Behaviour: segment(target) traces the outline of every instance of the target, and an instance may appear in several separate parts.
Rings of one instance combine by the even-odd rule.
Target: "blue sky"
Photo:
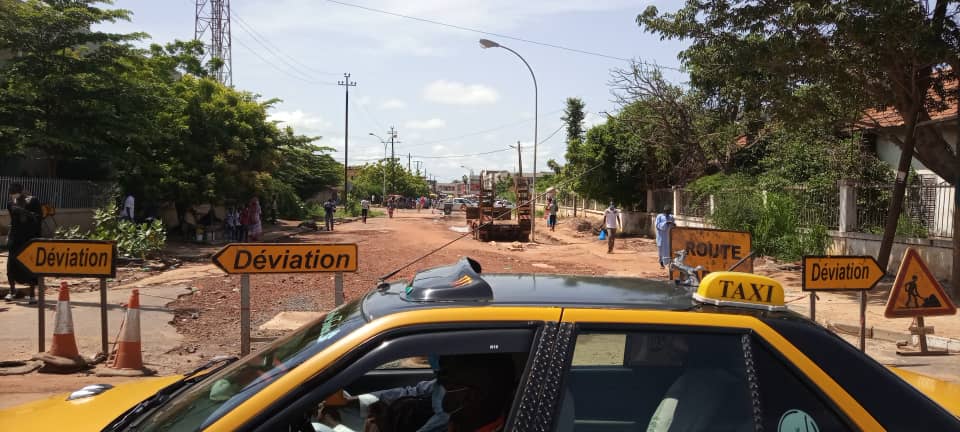
[[[580,97],[586,102],[588,125],[602,121],[606,112],[616,112],[608,84],[610,69],[627,66],[626,62],[420,22],[322,0],[232,1],[233,86],[282,101],[271,112],[272,118],[293,127],[297,133],[323,137],[318,143],[335,149],[334,157],[342,163],[344,139],[344,87],[335,85],[347,71],[358,85],[350,89],[349,161],[352,166],[383,158],[384,146],[370,132],[386,137],[389,126],[398,128],[397,154],[405,165],[408,152],[437,181],[449,181],[466,173],[468,169],[517,169],[517,153],[507,146],[522,142],[524,171],[533,169],[533,84],[529,73],[518,57],[503,49],[481,49],[478,40],[487,37],[515,50],[531,64],[539,85],[539,123],[538,170],[545,170],[547,159],[563,160],[565,135],[561,130],[544,142],[559,127],[566,97]],[[640,30],[634,18],[652,3],[662,11],[675,9],[680,2],[609,0],[345,0],[349,3],[490,32],[624,58],[631,58],[676,67],[684,42],[662,40]],[[150,43],[194,38],[194,2],[190,0],[117,0],[113,6],[133,11],[133,22],[104,26],[116,32],[143,31],[151,35]],[[672,82],[682,83],[686,78],[680,72],[664,70]]]

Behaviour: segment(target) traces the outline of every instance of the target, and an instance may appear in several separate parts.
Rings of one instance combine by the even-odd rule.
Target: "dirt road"
[[[508,243],[478,242],[468,236],[407,267],[390,279],[409,278],[416,270],[452,262],[465,255],[477,259],[487,273],[548,273],[618,275],[666,279],[666,273],[656,262],[656,247],[651,239],[618,239],[613,254],[606,254],[606,242],[597,241],[593,234],[576,232],[572,219],[562,220],[556,232],[538,232],[538,244],[525,244],[519,249]],[[170,321],[182,338],[180,346],[166,352],[153,353],[145,346],[145,361],[162,374],[185,372],[204,359],[219,354],[239,354],[239,277],[221,274],[212,264],[197,263],[185,266],[170,274],[153,275],[135,283],[156,285],[186,284],[194,289],[192,295],[184,295],[166,306],[174,313]],[[359,247],[359,270],[345,275],[345,295],[348,300],[359,296],[373,288],[379,278],[462,236],[465,228],[463,212],[447,218],[427,211],[401,210],[392,218],[370,218],[367,224],[355,222],[338,225],[333,232],[300,231],[290,227],[283,229],[290,234],[283,241],[337,243],[357,243]],[[275,330],[259,330],[260,326],[281,312],[292,311],[317,312],[333,308],[333,276],[327,275],[255,275],[251,277],[251,301],[253,350],[284,332]],[[32,374],[0,377],[4,391],[0,396],[0,408],[55,392],[72,390],[90,382],[115,382],[110,380],[75,375],[68,379],[58,376]],[[773,263],[757,262],[756,272],[770,275],[785,283],[791,307],[805,314],[807,300],[799,288],[799,271]],[[849,294],[821,294],[817,315],[824,320],[857,323],[856,303]],[[960,381],[960,367],[954,355],[909,363],[920,372]],[[882,287],[870,295],[869,323],[904,332],[910,320],[884,320],[876,311],[886,296]],[[892,352],[893,342],[871,341],[867,352],[887,364],[901,363]],[[938,334],[960,334],[956,317],[928,319],[937,326]],[[216,249],[208,247],[201,252],[208,253]]]

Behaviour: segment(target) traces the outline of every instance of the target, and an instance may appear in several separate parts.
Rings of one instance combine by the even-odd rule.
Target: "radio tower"
[[[232,59],[231,55],[232,45],[231,29],[230,0],[196,0],[195,17],[195,40],[205,41],[205,51],[204,56],[201,60],[204,65],[212,60],[214,78],[225,85],[232,86]],[[209,43],[204,39],[208,37]]]

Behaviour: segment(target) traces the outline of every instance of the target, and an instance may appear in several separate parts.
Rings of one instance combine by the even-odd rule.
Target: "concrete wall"
[[[896,238],[892,249],[891,258],[886,271],[893,276],[898,271],[907,247],[916,249],[936,278],[943,280],[950,278],[952,269],[953,250],[950,240],[922,239],[904,238]],[[830,241],[827,252],[831,255],[867,255],[876,257],[879,250],[882,236],[878,235],[850,232],[828,231]],[[625,212],[621,214],[624,227],[623,234],[638,235],[655,238],[655,213],[637,212]],[[713,228],[703,218],[680,216],[674,216],[678,227]],[[598,224],[602,218],[602,212],[577,208],[577,216],[596,220]],[[573,216],[573,207],[560,207],[559,213],[561,218]]]
[[[896,274],[900,266],[907,247],[916,249],[936,278],[941,279],[950,279],[952,268],[953,250],[950,240],[915,239],[897,237],[894,242],[889,263],[886,270],[889,274]],[[831,244],[828,248],[828,254],[835,255],[868,255],[876,257],[880,246],[882,236],[862,233],[830,231]]]
[[[79,226],[82,231],[92,230],[94,209],[57,209],[56,215],[46,218],[43,225],[43,237],[52,237],[57,227],[66,227]],[[0,236],[5,237],[9,231],[10,221],[10,213],[4,210],[0,214]]]

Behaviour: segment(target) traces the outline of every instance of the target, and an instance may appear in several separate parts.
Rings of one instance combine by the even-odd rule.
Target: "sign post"
[[[246,356],[250,351],[250,274],[300,273],[316,273],[335,272],[334,302],[337,306],[343,303],[343,272],[356,272],[358,265],[357,244],[282,243],[233,243],[225,246],[213,256],[213,263],[227,274],[241,274],[241,354]]]
[[[680,250],[686,250],[685,264],[692,267],[703,266],[707,273],[717,271],[737,271],[753,273],[753,259],[748,259],[752,249],[751,237],[749,232],[732,231],[711,229],[682,227],[675,227],[670,230],[670,246],[671,258]],[[670,279],[676,279],[671,269]],[[704,274],[697,275],[702,279]]]
[[[101,302],[101,347],[104,355],[108,355],[108,334],[106,314],[106,278],[113,278],[116,274],[116,241],[78,240],[65,240],[37,238],[30,241],[16,257],[21,264],[38,277],[39,293],[38,310],[39,352],[45,352],[45,276],[86,277],[100,278]]]
[[[915,249],[909,247],[905,254],[889,296],[886,306],[884,315],[889,318],[908,317],[914,317],[917,321],[917,331],[920,343],[920,352],[906,352],[896,351],[900,355],[945,355],[948,351],[934,350],[928,350],[924,317],[929,316],[954,315],[957,309]]]
[[[883,276],[884,272],[872,256],[804,256],[802,268],[802,291],[810,291],[810,319],[815,321],[816,291],[860,291],[860,349],[865,351],[866,317],[866,291],[873,289]]]

